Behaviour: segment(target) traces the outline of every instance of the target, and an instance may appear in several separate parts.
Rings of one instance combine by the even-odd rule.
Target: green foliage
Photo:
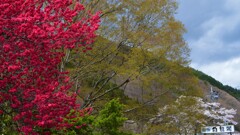
[[[239,90],[235,88],[230,87],[232,86],[224,85],[220,82],[214,79],[213,77],[209,76],[202,72],[194,69],[192,69],[192,71],[196,77],[197,76],[200,79],[204,81],[206,81],[210,83],[212,85],[220,89],[225,91],[240,101],[240,90]]]
[[[79,53],[74,50],[67,51],[66,59],[67,63],[65,65],[71,73],[71,79],[75,81],[75,92],[76,90],[88,87],[93,91],[90,91],[83,96],[84,107],[94,103],[97,99],[101,98],[110,92],[124,87],[127,83],[140,80],[143,88],[148,94],[142,95],[150,99],[163,91],[154,92],[149,89],[153,83],[158,83],[161,90],[179,90],[186,91],[195,89],[193,85],[195,84],[194,80],[189,76],[189,72],[183,69],[189,64],[189,49],[182,36],[186,31],[182,23],[174,18],[174,15],[177,8],[177,4],[176,0],[144,0],[140,1],[132,0],[127,0],[105,1],[93,0],[91,1],[82,1],[87,10],[95,11],[98,10],[102,11],[101,21],[102,20],[99,30],[99,35],[92,46],[92,50],[85,53]],[[114,85],[109,85],[109,82],[116,84]]]
[[[85,113],[81,112],[84,114],[82,114],[81,113],[80,116],[80,117],[77,117],[72,119],[68,119],[68,123],[72,124],[73,126],[69,129],[68,130],[72,131],[67,133],[70,135],[90,135],[94,130],[94,126],[93,128],[92,124],[94,121],[94,116],[87,113]],[[77,114],[78,116],[79,114]],[[71,116],[70,114],[69,116]],[[81,116],[81,115],[82,115],[82,117]]]
[[[0,133],[8,135],[18,135],[19,133],[17,131],[16,127],[16,123],[13,121],[11,116],[6,114],[0,114]]]
[[[99,134],[102,135],[122,135],[127,134],[119,130],[119,127],[121,127],[126,119],[127,118],[123,117],[122,108],[123,110],[123,105],[120,104],[118,100],[114,99],[107,103],[106,105],[100,112],[98,116],[94,125],[99,129]]]
[[[72,125],[70,128],[68,128],[61,130],[55,130],[51,131],[52,134],[61,135],[130,135],[130,133],[125,133],[127,132],[122,131],[121,127],[122,127],[125,120],[127,120],[128,119],[123,116],[123,106],[117,99],[113,99],[105,105],[101,111],[96,115],[89,114],[89,110],[87,110],[80,112],[76,112],[73,110],[68,116],[65,120],[66,120],[66,122]],[[79,117],[70,118],[74,115]]]
[[[0,108],[4,108],[5,109],[1,109],[0,114],[0,133],[8,135],[9,134],[13,135],[17,135],[18,133],[17,131],[18,127],[18,123],[14,121],[13,120],[13,114],[12,112],[11,114],[12,110],[10,106],[10,103],[8,102],[4,102],[6,103],[0,103]],[[4,110],[4,113],[1,111]]]

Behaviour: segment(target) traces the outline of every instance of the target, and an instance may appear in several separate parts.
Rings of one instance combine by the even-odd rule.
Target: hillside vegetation
[[[196,76],[201,80],[208,82],[212,85],[220,89],[225,91],[240,101],[240,90],[237,89],[227,85],[223,85],[223,84],[212,77],[200,71],[193,69],[192,69],[195,76]]]

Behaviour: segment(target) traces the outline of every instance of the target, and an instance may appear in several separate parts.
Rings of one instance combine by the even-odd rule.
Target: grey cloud
[[[184,36],[190,47],[192,51],[191,56],[192,62],[200,69],[208,71],[209,75],[211,75],[218,71],[216,66],[221,66],[221,64],[225,64],[224,74],[227,79],[222,79],[225,82],[233,82],[233,80],[226,80],[229,79],[236,79],[234,72],[239,72],[237,67],[236,69],[236,64],[228,64],[237,58],[239,61],[240,53],[240,0],[198,0],[200,1],[192,0],[179,0],[180,3],[178,13],[176,17],[185,24],[188,32]],[[206,70],[211,67],[214,70]],[[229,84],[237,85],[236,82]],[[231,78],[231,76],[235,76],[235,78]],[[221,79],[221,76],[216,76],[218,77]]]
[[[213,77],[218,79],[219,81],[223,82],[224,85],[228,85],[232,86],[236,88],[240,86],[239,75],[240,77],[240,57],[238,57],[222,62],[214,62],[210,64],[204,65],[199,65],[195,63],[192,64],[192,67],[196,68]]]
[[[178,18],[183,22],[186,27],[188,31],[185,36],[188,39],[199,38],[202,34],[204,31],[200,28],[203,22],[212,18],[212,16],[214,16],[220,14],[219,10],[223,5],[223,0],[218,0],[217,5],[215,1],[203,0],[179,0],[179,5],[178,14],[175,16]]]

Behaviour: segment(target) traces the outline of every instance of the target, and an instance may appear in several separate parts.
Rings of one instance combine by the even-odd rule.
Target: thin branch
[[[159,97],[165,94],[171,90],[166,90],[166,91],[156,96],[150,100],[147,101],[142,104],[141,105],[141,106],[136,107],[129,109],[123,112],[126,113],[127,113],[137,109],[146,105],[147,105],[152,102]]]
[[[124,81],[124,82],[117,86],[107,90],[103,93],[91,99],[88,99],[89,97],[87,99],[86,98],[84,103],[82,107],[83,108],[84,108],[88,106],[93,102],[102,97],[110,92],[123,86],[129,82],[130,80],[130,76],[129,78]],[[88,96],[90,96],[89,94]]]

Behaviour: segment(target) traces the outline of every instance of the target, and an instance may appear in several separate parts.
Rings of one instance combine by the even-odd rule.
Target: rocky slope
[[[215,100],[215,102],[219,102],[222,106],[228,109],[230,109],[232,108],[237,110],[237,114],[235,116],[235,122],[236,120],[239,124],[235,126],[235,128],[238,132],[240,129],[240,102],[234,97],[223,90],[220,89],[211,85],[209,82],[200,80],[199,81],[200,90],[201,90],[203,94],[203,98],[205,101],[212,102],[210,96],[211,88],[212,86],[212,90],[216,92],[219,96],[218,100]],[[134,81],[136,82],[132,82],[126,86],[124,90],[124,94],[133,99],[135,99],[139,101],[140,102],[145,102],[144,99],[143,95],[147,95],[148,93],[148,91],[139,86],[142,85],[138,83],[140,82]],[[163,106],[172,102],[177,98],[172,91],[168,91],[166,92],[157,87],[153,86],[152,85],[151,90],[157,92],[156,95],[159,94],[163,93],[163,94],[158,101],[160,106]]]
[[[235,119],[239,124],[235,126],[238,131],[240,128],[240,102],[235,98],[223,90],[220,89],[211,85],[207,82],[201,81],[199,81],[199,85],[200,85],[204,94],[204,99],[208,101],[210,101],[210,96],[211,86],[213,90],[213,91],[217,92],[219,95],[218,101],[217,99],[216,102],[218,102],[224,107],[229,109],[234,108],[232,109],[237,109],[237,114],[235,115]]]

